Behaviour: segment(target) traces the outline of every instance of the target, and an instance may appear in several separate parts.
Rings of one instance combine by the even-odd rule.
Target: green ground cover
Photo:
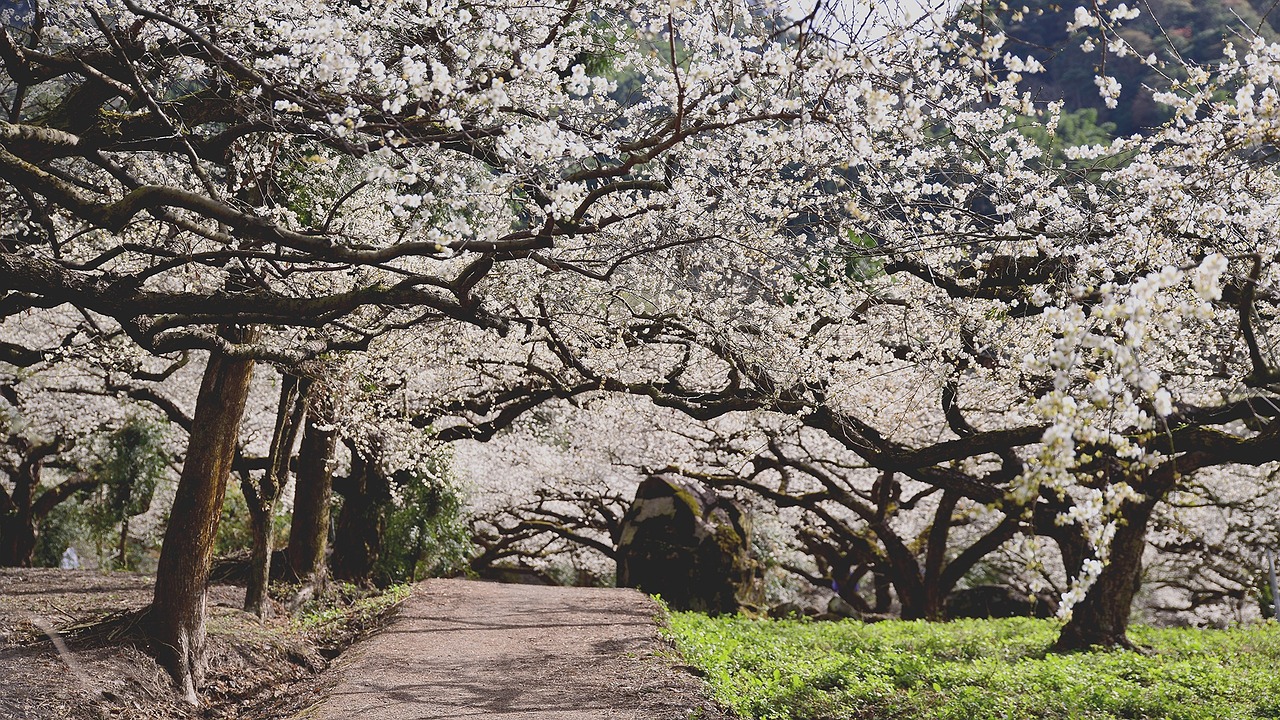
[[[1126,651],[1057,655],[1046,653],[1058,633],[1056,621],[1026,619],[880,623],[759,620],[728,616],[713,618],[694,613],[672,613],[668,632],[689,663],[704,672],[719,700],[745,718],[764,720],[873,719],[947,720],[1152,718],[1221,720],[1252,718],[1280,718],[1280,623],[1226,630],[1133,628],[1130,638],[1149,649],[1146,654]]]

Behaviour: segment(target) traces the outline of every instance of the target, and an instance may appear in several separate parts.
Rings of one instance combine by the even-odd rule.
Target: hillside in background
[[[1125,57],[1103,52],[1100,42],[1090,53],[1083,50],[1084,31],[1066,32],[1078,3],[1031,0],[1024,3],[989,3],[984,6],[993,25],[1004,29],[1007,35],[1006,50],[1020,56],[1032,55],[1046,67],[1046,73],[1028,76],[1024,85],[1040,101],[1064,100],[1066,113],[1090,107],[1098,111],[1098,123],[1114,122],[1116,134],[1143,133],[1167,120],[1167,111],[1152,100],[1152,89],[1161,90],[1183,76],[1179,59],[1194,63],[1214,63],[1221,59],[1227,41],[1241,48],[1257,35],[1269,41],[1280,39],[1280,11],[1275,0],[1138,0],[1139,17],[1122,23],[1120,34],[1138,54]],[[1093,80],[1104,61],[1106,72],[1121,82],[1123,90],[1115,109],[1106,107]],[[1139,61],[1154,53],[1163,63],[1161,68],[1149,68]],[[1088,28],[1096,37],[1097,28]]]

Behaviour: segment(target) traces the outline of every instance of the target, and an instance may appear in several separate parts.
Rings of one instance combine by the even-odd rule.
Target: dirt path
[[[670,650],[657,635],[654,603],[634,590],[547,587],[452,580],[429,580],[419,585],[386,630],[351,650],[328,701],[303,716],[310,720],[440,720],[471,717],[504,720],[675,720],[724,718],[707,699],[699,679],[673,668]]]

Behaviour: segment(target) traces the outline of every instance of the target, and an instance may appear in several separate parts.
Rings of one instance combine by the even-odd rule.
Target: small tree
[[[118,569],[128,569],[127,546],[131,519],[148,511],[158,483],[167,470],[168,460],[160,428],[148,420],[136,416],[130,418],[120,427],[107,435],[103,446],[90,470],[90,475],[99,482],[90,514],[91,529],[104,536],[118,525],[119,529],[116,562]]]
[[[385,521],[383,543],[384,549],[375,568],[375,578],[382,582],[413,582],[425,577],[451,574],[464,567],[472,546],[470,530],[464,511],[462,498],[447,473],[447,463],[438,459],[434,463],[436,472],[425,472],[420,468],[398,472],[392,476],[398,489],[392,502],[384,511]]]

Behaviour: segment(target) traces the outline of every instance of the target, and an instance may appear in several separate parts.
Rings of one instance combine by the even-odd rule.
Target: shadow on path
[[[672,668],[670,651],[658,636],[654,618],[657,608],[647,597],[633,590],[512,585],[456,580],[429,580],[419,585],[386,630],[357,648],[342,667],[340,681],[324,704],[307,716],[329,720],[429,720],[476,717],[504,720],[683,720],[696,710],[703,719],[725,717],[707,700],[699,680]]]

